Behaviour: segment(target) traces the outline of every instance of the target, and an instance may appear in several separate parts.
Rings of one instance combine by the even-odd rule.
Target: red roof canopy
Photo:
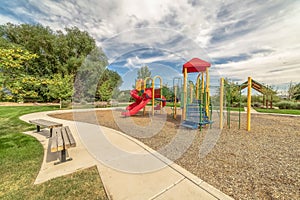
[[[183,71],[184,73],[184,69],[187,68],[187,72],[189,73],[198,72],[205,72],[207,67],[210,67],[211,65],[211,64],[203,60],[196,58],[194,58],[192,59],[183,65]]]

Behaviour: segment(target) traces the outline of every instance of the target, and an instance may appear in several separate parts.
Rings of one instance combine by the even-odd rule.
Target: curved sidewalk
[[[69,126],[73,134],[77,144],[76,148],[69,148],[68,153],[74,160],[54,166],[54,163],[57,159],[57,154],[49,151],[48,139],[45,137],[48,133],[44,131],[39,133],[32,131],[26,133],[35,137],[43,144],[45,152],[41,169],[35,182],[37,184],[53,178],[75,172],[75,171],[97,165],[98,170],[109,198],[115,200],[130,199],[233,199],[226,195],[184,169],[137,140],[120,132],[101,126],[81,122],[69,121],[50,117],[49,114],[68,112],[73,112],[77,113],[87,110],[74,111],[76,110],[66,110],[62,111],[54,111],[28,114],[21,117],[22,120],[27,122],[34,119],[44,119],[56,122],[61,123],[65,126]]]

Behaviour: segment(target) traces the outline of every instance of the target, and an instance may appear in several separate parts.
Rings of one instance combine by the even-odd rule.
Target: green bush
[[[284,101],[282,102],[280,102],[276,105],[278,105],[279,109],[291,109],[292,106],[292,102]]]
[[[62,103],[62,108],[72,108],[72,104],[71,100],[63,100]]]
[[[254,102],[263,102],[263,97],[260,95],[252,95],[251,99],[253,103]]]
[[[235,102],[230,106],[233,107],[237,107],[235,108],[241,107],[242,108],[247,106],[247,103],[242,103],[240,104],[239,102]]]
[[[300,103],[293,102],[287,101],[281,101],[283,102],[280,102],[276,105],[280,108],[278,109],[300,109]]]

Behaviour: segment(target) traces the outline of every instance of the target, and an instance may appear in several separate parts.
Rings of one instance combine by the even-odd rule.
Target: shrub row
[[[299,109],[300,111],[300,102],[293,102],[287,101],[284,101],[277,103],[277,105],[279,108],[280,109]]]

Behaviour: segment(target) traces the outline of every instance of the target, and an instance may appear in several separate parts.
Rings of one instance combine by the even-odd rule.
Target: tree
[[[9,23],[0,27],[0,38],[8,43],[21,46],[29,51],[38,55],[38,58],[29,64],[27,68],[27,74],[34,75],[41,77],[49,77],[56,73],[65,74],[70,74],[75,75],[85,58],[96,46],[95,40],[85,31],[81,31],[76,27],[66,28],[64,33],[61,31],[52,31],[49,27],[45,27],[39,24],[33,25],[27,24],[16,25]]]
[[[170,100],[174,98],[174,94],[172,90],[171,89],[166,86],[168,85],[164,85],[162,88],[162,94],[166,99],[170,99]]]
[[[108,80],[101,84],[100,88],[99,86],[97,93],[98,92],[100,100],[103,101],[108,101],[111,97],[112,94],[111,89],[111,84],[110,80]]]
[[[75,92],[74,96],[77,102],[82,100],[87,101],[93,101],[95,98],[96,93],[99,81],[99,78],[102,77],[103,72],[104,74],[105,69],[108,64],[107,59],[105,55],[101,49],[96,48],[90,53],[84,61],[82,65],[78,70],[78,72],[76,76],[75,84]]]
[[[239,102],[241,97],[240,93],[240,89],[239,85],[235,83],[230,81],[227,79],[225,79],[224,82],[225,88],[225,92],[226,98],[228,103],[233,104],[235,102]]]
[[[75,86],[76,91],[74,96],[76,100],[82,100],[89,101],[98,96],[105,99],[110,98],[116,87],[121,82],[121,77],[116,73],[105,69],[108,64],[106,56],[101,49],[96,47],[96,41],[85,31],[81,31],[78,27],[65,28],[65,31],[54,31],[47,27],[37,24],[33,25],[29,24],[24,24],[16,25],[9,23],[5,25],[0,25],[0,83],[2,93],[0,94],[1,98],[8,97],[14,100],[22,101],[25,98],[40,98],[44,101],[56,99],[62,100],[70,96],[71,86]],[[110,78],[103,78],[103,72]]]
[[[300,83],[294,84],[293,86],[292,81],[289,86],[288,92],[289,98],[290,100],[294,99],[295,100],[300,100]]]
[[[144,66],[140,68],[137,73],[137,79],[145,79],[147,77],[151,77],[151,72],[148,67],[149,66]]]
[[[10,74],[15,72],[15,71],[23,69],[23,64],[24,64],[30,60],[38,57],[37,56],[36,54],[33,54],[26,50],[16,47],[17,48],[2,49],[1,47],[0,52],[0,66],[2,73],[6,73],[8,75],[12,75]]]
[[[107,101],[113,97],[113,95],[116,97],[118,95],[119,91],[118,87],[122,84],[122,80],[120,76],[117,72],[106,69],[101,76],[98,83],[97,96],[97,98],[101,100],[102,101]]]
[[[82,56],[83,55],[88,55],[92,50],[96,48],[96,44],[94,39],[87,33],[89,32],[79,30],[79,28],[77,27],[73,27],[71,28],[65,28],[66,33],[65,38],[67,42],[67,45],[69,49],[69,56],[78,58]]]
[[[64,77],[60,74],[54,74],[51,80],[49,81],[48,86],[48,92],[47,94],[49,98],[58,99],[59,99],[60,103],[60,109],[62,106],[62,100],[66,100],[71,98],[73,94],[73,81],[74,77],[71,75],[65,75]]]
[[[67,35],[62,35],[64,34],[60,33],[60,37],[57,38],[57,40],[62,41],[65,45],[62,47],[58,48],[57,56],[58,55],[65,55],[60,57],[60,59],[64,64],[65,68],[69,74],[76,74],[78,69],[82,64],[87,56],[93,54],[93,50],[97,49],[95,41],[86,31],[80,31],[77,27],[74,27],[70,28],[65,28],[66,34]],[[101,54],[99,54],[99,60],[102,56],[103,58],[105,57],[106,58],[101,60],[107,60],[106,57],[102,51],[103,50],[100,50]],[[61,44],[61,42],[57,42],[57,44]],[[64,54],[61,53],[63,52]]]
[[[6,38],[6,40],[10,42],[21,46],[29,51],[34,53],[38,55],[39,58],[28,64],[27,71],[28,74],[41,76],[50,75],[54,72],[54,73],[58,71],[57,68],[60,68],[59,61],[55,55],[54,51],[55,41],[55,35],[53,31],[48,27],[44,27],[40,24],[34,25],[26,24],[16,25],[9,23],[4,27],[4,29],[2,37]]]
[[[31,60],[37,58],[37,54],[33,54],[26,50],[24,50],[18,47],[12,47],[8,49],[2,48],[0,50],[0,78],[2,90],[1,89],[2,94],[1,95],[4,99],[9,100],[23,101],[25,97],[36,98],[38,95],[36,88],[39,84],[37,79],[26,74],[26,64]]]

